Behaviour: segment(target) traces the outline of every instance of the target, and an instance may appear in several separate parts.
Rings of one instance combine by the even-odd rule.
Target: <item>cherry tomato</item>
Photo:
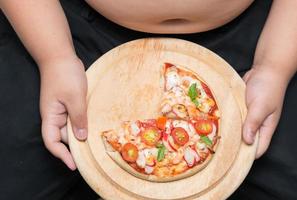
[[[150,146],[155,146],[161,138],[162,136],[158,129],[153,127],[149,127],[145,129],[141,134],[141,141],[146,144]]]
[[[175,143],[178,145],[182,146],[186,144],[189,140],[189,136],[185,129],[181,128],[182,127],[178,127],[173,129],[171,134],[173,138]]]
[[[194,125],[195,130],[196,130],[199,135],[207,135],[211,133],[213,129],[212,121],[208,120],[200,119],[202,120],[198,120]]]
[[[136,162],[136,161],[138,157],[138,151],[137,147],[134,144],[130,143],[126,143],[122,148],[122,149],[121,153],[124,160],[128,162],[132,162],[130,163]]]

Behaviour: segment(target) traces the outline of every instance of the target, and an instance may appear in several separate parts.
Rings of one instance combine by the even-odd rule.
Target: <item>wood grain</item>
[[[210,51],[198,45],[182,40],[163,38],[156,39],[143,39],[127,43],[112,50],[96,61],[87,72],[89,88],[88,101],[89,136],[87,142],[80,142],[74,139],[68,122],[70,148],[80,172],[90,186],[105,199],[216,199],[226,199],[241,183],[251,167],[255,155],[256,143],[252,146],[245,145],[241,140],[241,126],[246,114],[246,109],[244,99],[244,83],[234,70],[222,59]],[[122,169],[104,152],[104,146],[98,132],[117,127],[124,120],[144,119],[155,117],[158,112],[161,90],[159,81],[161,65],[165,62],[171,62],[175,64],[185,66],[197,73],[203,80],[207,82],[214,94],[221,112],[220,133],[222,137],[215,156],[206,168],[193,176],[177,181],[165,183],[158,183],[146,181],[133,176]]]

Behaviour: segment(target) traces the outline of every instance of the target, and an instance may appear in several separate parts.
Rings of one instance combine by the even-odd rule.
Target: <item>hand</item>
[[[259,142],[256,155],[256,159],[260,157],[265,153],[268,148],[277,125],[280,117],[285,93],[288,82],[286,79],[282,80],[281,75],[270,69],[258,67],[254,67],[244,75],[244,80],[247,86],[246,89],[246,100],[248,111],[245,122],[243,128],[243,135],[244,141],[248,144],[252,144],[255,138],[255,134],[259,131]]]
[[[79,140],[85,140],[87,137],[87,126],[86,105],[87,83],[83,63],[76,57],[72,58],[65,58],[61,60],[53,61],[42,66],[40,66],[41,82],[40,107],[42,120],[42,135],[45,146],[52,154],[62,160],[71,170],[75,170],[76,166],[72,157],[68,149],[64,143],[67,143],[67,137],[66,128],[67,116],[69,116],[72,123],[72,127],[75,137]]]

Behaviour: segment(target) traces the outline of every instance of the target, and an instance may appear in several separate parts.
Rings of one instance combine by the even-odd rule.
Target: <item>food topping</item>
[[[171,134],[173,138],[175,143],[178,145],[182,146],[186,144],[189,140],[189,136],[187,132],[185,131],[186,130],[180,127],[176,127],[178,128],[174,128]]]
[[[147,174],[151,174],[153,172],[154,168],[155,167],[149,166],[145,166],[145,173]]]
[[[191,85],[188,91],[188,95],[193,103],[198,107],[200,103],[199,103],[197,99],[198,95],[197,89],[196,87],[197,83],[195,83]]]
[[[181,104],[175,104],[175,106],[174,104],[172,108],[174,115],[175,113],[176,117],[184,119],[188,117],[187,107],[186,109],[185,105]]]
[[[137,123],[134,122],[133,124],[132,122],[130,126],[132,135],[136,136],[140,133],[140,129]]]
[[[130,143],[126,143],[122,148],[121,153],[124,160],[128,162],[136,162],[136,161],[138,157],[138,150],[136,146],[134,144]]]
[[[147,145],[151,146],[155,146],[161,138],[162,135],[161,134],[158,129],[153,127],[148,127],[150,128],[146,128],[141,134],[141,141]]]
[[[212,142],[209,138],[208,136],[201,136],[201,138],[200,138],[202,142],[203,142],[208,146],[212,146]]]
[[[158,144],[158,148],[157,161],[159,162],[163,160],[165,156],[165,152],[166,148],[163,144],[159,145]]]
[[[194,125],[195,129],[199,135],[206,135],[210,134],[213,130],[213,125],[212,121],[208,120],[205,120],[201,119],[202,120],[198,120]]]
[[[188,146],[185,150],[184,154],[184,158],[186,162],[189,167],[193,167],[196,161],[195,159],[196,155],[195,157],[196,152],[189,147]]]
[[[156,124],[157,122],[157,127],[162,130],[165,130],[166,126],[167,118],[163,116],[162,116],[158,118]]]

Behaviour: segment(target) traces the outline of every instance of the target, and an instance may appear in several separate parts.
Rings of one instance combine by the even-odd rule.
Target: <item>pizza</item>
[[[180,66],[169,63],[165,63],[160,71],[162,72],[163,95],[161,100],[158,117],[154,119],[133,120],[121,122],[121,128],[114,130],[109,130],[99,133],[102,137],[107,152],[110,157],[124,169],[130,173],[142,179],[159,182],[163,182],[177,180],[193,175],[205,167],[212,157],[215,152],[220,137],[219,132],[219,110],[213,94],[207,84],[203,81],[192,71]]]

